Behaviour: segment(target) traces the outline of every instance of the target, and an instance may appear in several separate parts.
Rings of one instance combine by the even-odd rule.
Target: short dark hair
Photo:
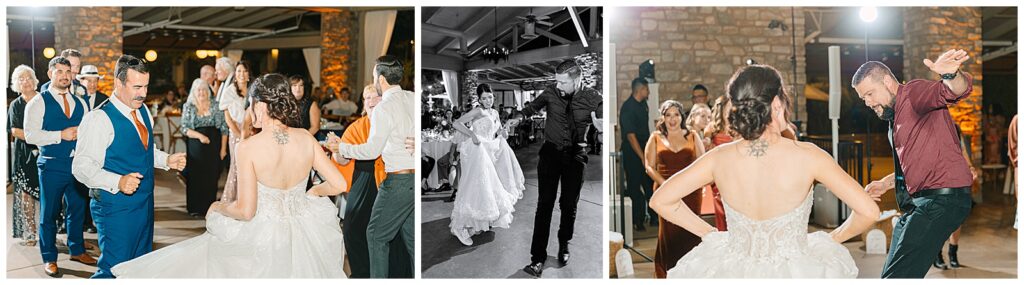
[[[491,88],[488,84],[484,83],[479,85],[478,85],[476,89],[476,94],[479,96],[483,94],[484,93],[493,93]]]
[[[393,85],[398,85],[403,76],[404,69],[400,60],[391,55],[384,55],[376,59],[376,65],[374,69],[374,76],[383,75],[388,84]]]
[[[581,70],[575,59],[567,59],[562,62],[557,66],[555,70],[556,74],[568,74],[572,78],[578,78],[581,74]]]
[[[114,72],[116,79],[123,83],[126,82],[127,75],[129,69],[134,70],[140,73],[148,73],[148,68],[145,60],[137,58],[131,55],[123,55],[119,57],[116,63]]]
[[[896,80],[895,75],[891,71],[884,63],[877,61],[868,61],[860,66],[853,76],[851,86],[855,87],[861,83],[866,78],[870,78],[878,82],[882,82],[884,76],[890,76],[894,80]]]
[[[48,69],[52,70],[53,69],[59,64],[61,65],[65,65],[69,67],[71,66],[71,65],[70,61],[66,58],[62,56],[58,56],[51,59],[48,64]]]
[[[293,75],[289,77],[289,82],[295,84],[293,83],[300,82],[305,82],[304,78],[302,76],[298,75]]]
[[[341,87],[340,93],[351,93],[350,89],[347,87],[343,87],[342,89]]]
[[[82,55],[80,51],[76,49],[72,49],[68,48],[70,49],[65,49],[61,51],[60,56],[65,58],[70,57],[82,57]]]
[[[706,92],[707,94],[708,90],[705,86],[701,84],[698,84],[693,87],[692,91],[702,90]]]
[[[649,82],[645,79],[640,77],[636,77],[632,82],[631,87],[631,92],[634,94],[638,91],[640,87],[647,87]]]

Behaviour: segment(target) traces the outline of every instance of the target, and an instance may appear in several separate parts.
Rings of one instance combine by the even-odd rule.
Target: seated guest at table
[[[291,86],[291,91],[298,101],[299,102],[300,122],[303,128],[307,129],[314,137],[320,129],[320,122],[321,112],[319,107],[313,98],[305,95],[305,81],[302,76],[294,75],[289,78]]]
[[[346,87],[341,89],[340,93],[333,92],[333,88],[328,89],[328,95],[332,95],[334,99],[323,106],[323,117],[333,121],[341,122],[343,118],[352,115],[357,112],[358,106],[350,100],[350,90]]]
[[[197,79],[193,81],[188,101],[183,107],[181,123],[183,134],[187,136],[187,161],[193,162],[189,166],[190,175],[186,182],[186,208],[191,216],[196,217],[206,214],[211,204],[216,200],[222,159],[227,155],[228,130],[223,113],[219,111],[219,107],[213,96],[209,91],[210,87],[204,79]]]
[[[161,109],[161,113],[164,113],[169,110],[174,109],[180,109],[181,105],[179,103],[178,97],[174,90],[168,90],[165,94],[161,101],[159,105]]]

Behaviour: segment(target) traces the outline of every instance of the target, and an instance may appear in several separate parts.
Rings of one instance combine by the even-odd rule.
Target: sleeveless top
[[[657,161],[657,167],[659,174],[666,179],[690,165],[697,157],[696,153],[695,136],[691,131],[686,135],[689,146],[683,148],[677,151],[672,151],[665,143],[666,138],[661,135],[655,137]]]

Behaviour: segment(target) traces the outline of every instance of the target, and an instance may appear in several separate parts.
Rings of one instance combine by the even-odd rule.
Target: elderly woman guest
[[[192,85],[188,100],[183,106],[182,119],[182,132],[188,137],[187,146],[187,161],[193,162],[189,164],[190,174],[186,184],[186,207],[190,215],[195,216],[205,215],[211,204],[217,199],[218,183],[221,171],[221,160],[227,155],[228,129],[223,112],[219,112],[219,106],[210,91],[210,87],[207,82],[201,79],[195,79]]]
[[[36,206],[40,198],[38,170],[36,164],[39,152],[36,146],[26,143],[25,138],[24,126],[25,110],[27,103],[38,95],[36,88],[39,82],[31,68],[25,65],[17,66],[11,76],[11,90],[21,95],[11,102],[8,111],[7,131],[14,137],[10,154],[11,181],[14,189],[13,198],[13,238],[23,238],[23,246],[35,246],[37,239]]]

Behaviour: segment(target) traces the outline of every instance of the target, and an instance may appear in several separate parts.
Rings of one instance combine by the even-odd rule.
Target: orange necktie
[[[132,112],[133,120],[141,137],[142,142],[145,149],[148,149],[148,131],[146,127],[140,122],[137,116],[137,110],[133,110]]]
[[[69,104],[69,102],[67,99],[67,95],[68,94],[64,93],[59,94],[62,96],[64,105],[64,112],[66,116],[66,117],[70,118],[71,116],[71,112]]]

